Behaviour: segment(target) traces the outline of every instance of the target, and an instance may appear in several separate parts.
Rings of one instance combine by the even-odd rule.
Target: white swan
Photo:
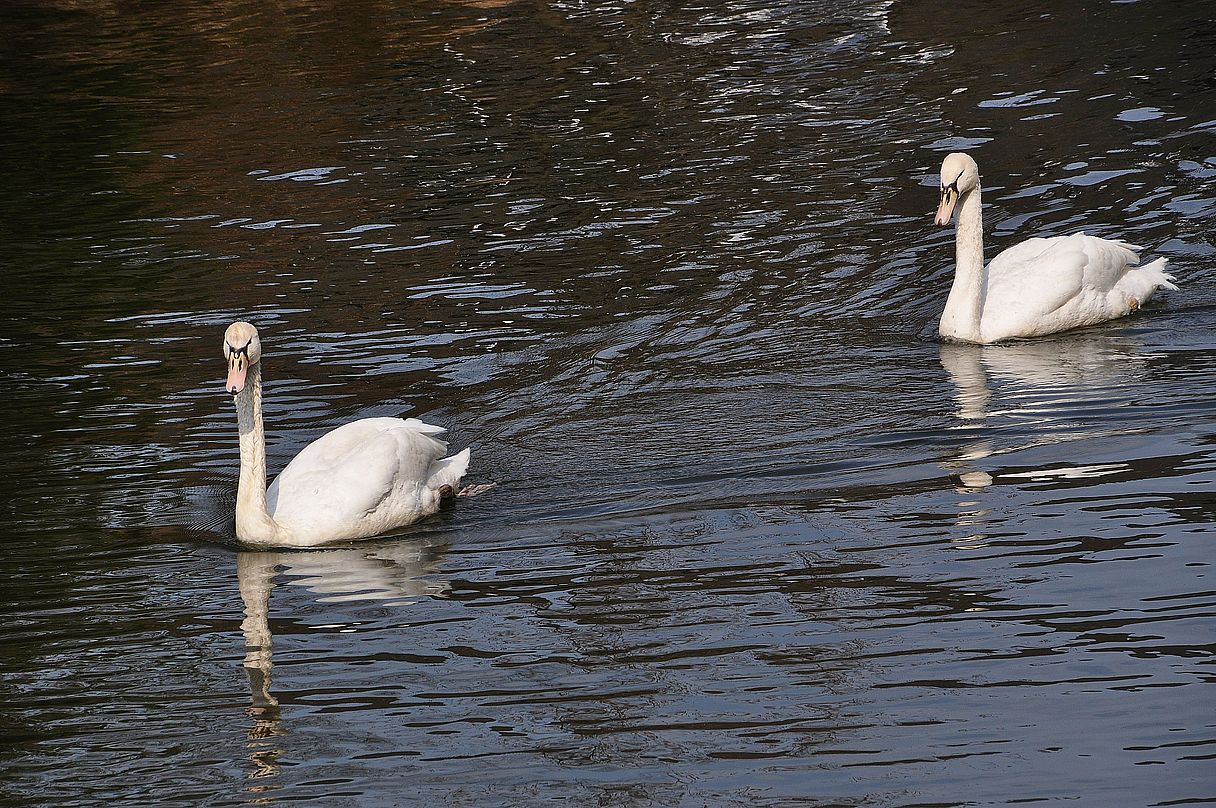
[[[999,253],[984,268],[979,171],[974,159],[961,152],[947,155],[941,167],[941,200],[934,220],[937,225],[949,225],[957,202],[956,263],[954,283],[940,320],[939,333],[946,339],[975,343],[989,343],[1014,337],[1032,337],[1098,323],[1127,315],[1147,302],[1159,288],[1176,289],[1173,277],[1165,273],[1166,258],[1138,267],[1140,246],[1080,234],[1061,237],[1029,239]]]
[[[236,533],[245,544],[269,547],[308,547],[339,540],[365,538],[409,524],[438,511],[441,497],[452,496],[469,463],[469,449],[444,459],[448,445],[437,437],[446,431],[412,418],[369,418],[348,423],[322,436],[302,449],[267,489],[265,466],[265,442],[262,419],[261,348],[257,329],[247,322],[235,322],[226,329],[223,350],[229,369],[226,388],[234,397],[238,419],[240,447],[240,471],[236,509]]]

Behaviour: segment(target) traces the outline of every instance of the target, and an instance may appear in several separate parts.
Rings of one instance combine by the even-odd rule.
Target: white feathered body
[[[1119,241],[1077,234],[1071,236],[1029,239],[1001,252],[988,263],[985,288],[981,290],[982,311],[978,341],[956,317],[959,308],[948,301],[938,330],[945,338],[988,343],[1015,337],[1032,337],[1099,323],[1127,315],[1146,303],[1159,288],[1176,289],[1173,277],[1165,273],[1166,259],[1162,258],[1138,267],[1140,247]]]
[[[437,512],[443,493],[453,493],[469,462],[469,449],[446,459],[447,443],[437,437],[447,431],[418,420],[383,417],[359,420],[334,429],[306,446],[283,470],[266,491],[266,509],[271,518],[289,533],[291,546],[310,546],[334,541],[364,538],[404,526]]]

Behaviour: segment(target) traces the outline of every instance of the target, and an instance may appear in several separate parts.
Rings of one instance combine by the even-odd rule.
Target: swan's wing
[[[1084,282],[1086,265],[1089,260],[1081,244],[1072,237],[1032,238],[1004,250],[989,262],[988,292],[985,302],[985,330],[989,327],[989,314],[997,321],[1013,318],[1029,321],[1056,310],[1080,293]]]
[[[1110,291],[1130,269],[1138,264],[1141,247],[1124,242],[1088,236],[1082,232],[1070,236],[1050,238],[1032,238],[1007,249],[993,258],[989,265],[990,285],[993,279],[1002,284],[1008,279],[1037,280],[1047,285],[1060,287],[1069,286],[1075,281],[1081,288],[1102,293]],[[1080,277],[1074,275],[1079,267]]]
[[[1105,294],[1113,289],[1131,268],[1135,267],[1139,262],[1139,252],[1144,248],[1125,242],[1089,236],[1079,233],[1068,237],[1078,243],[1087,258],[1083,283],[1086,289]]]
[[[1121,242],[1078,234],[1046,239],[1035,238],[1014,246],[995,257],[989,265],[989,284],[982,327],[986,336],[998,339],[1008,336],[1030,336],[1103,321],[1126,314],[1131,309],[1130,296],[1113,291],[1138,261],[1137,246]]]
[[[414,495],[426,484],[432,464],[444,455],[448,445],[436,437],[446,431],[414,419],[372,418],[349,423],[330,432],[305,447],[286,467],[267,491],[267,507],[275,519],[286,523],[311,525],[346,524],[375,512],[388,497]]]

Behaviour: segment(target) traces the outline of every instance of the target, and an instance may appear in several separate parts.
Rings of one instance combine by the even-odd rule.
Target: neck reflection
[[[450,588],[449,582],[435,578],[445,544],[435,538],[362,544],[358,547],[308,552],[239,552],[236,559],[238,582],[245,615],[241,625],[245,648],[243,666],[250,688],[250,705],[245,713],[253,720],[248,731],[247,755],[252,765],[247,777],[255,782],[247,789],[261,800],[278,786],[265,781],[279,775],[283,741],[290,734],[282,718],[281,703],[273,691],[273,634],[269,616],[269,600],[280,571],[288,581],[315,594],[319,603],[335,604],[374,601],[379,605],[407,606],[426,596],[442,597]]]
[[[955,490],[964,497],[959,503],[958,525],[970,534],[959,543],[981,547],[986,540],[982,527],[991,511],[983,505],[983,492],[996,483],[1030,480],[1039,482],[1104,473],[1102,467],[1091,465],[1032,468],[1040,454],[1033,451],[1036,447],[1105,436],[1125,429],[1122,394],[1131,379],[1143,374],[1148,361],[1139,344],[1108,329],[1094,333],[1068,334],[1054,338],[981,345],[942,343],[939,358],[954,385],[957,423],[953,428],[966,436],[940,465],[959,480]],[[1002,469],[997,457],[1013,468]]]

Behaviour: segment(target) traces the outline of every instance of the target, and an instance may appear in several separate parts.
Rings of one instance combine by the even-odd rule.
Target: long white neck
[[[241,541],[253,544],[270,542],[283,537],[285,532],[266,511],[266,470],[265,441],[262,419],[261,363],[257,362],[248,369],[245,389],[234,397],[238,419],[240,451],[240,472],[236,508],[236,533]]]
[[[978,185],[962,196],[958,204],[956,235],[956,264],[954,281],[940,321],[939,332],[943,337],[973,342],[981,342],[981,322],[987,290],[987,274],[983,260],[982,212],[981,191]]]

